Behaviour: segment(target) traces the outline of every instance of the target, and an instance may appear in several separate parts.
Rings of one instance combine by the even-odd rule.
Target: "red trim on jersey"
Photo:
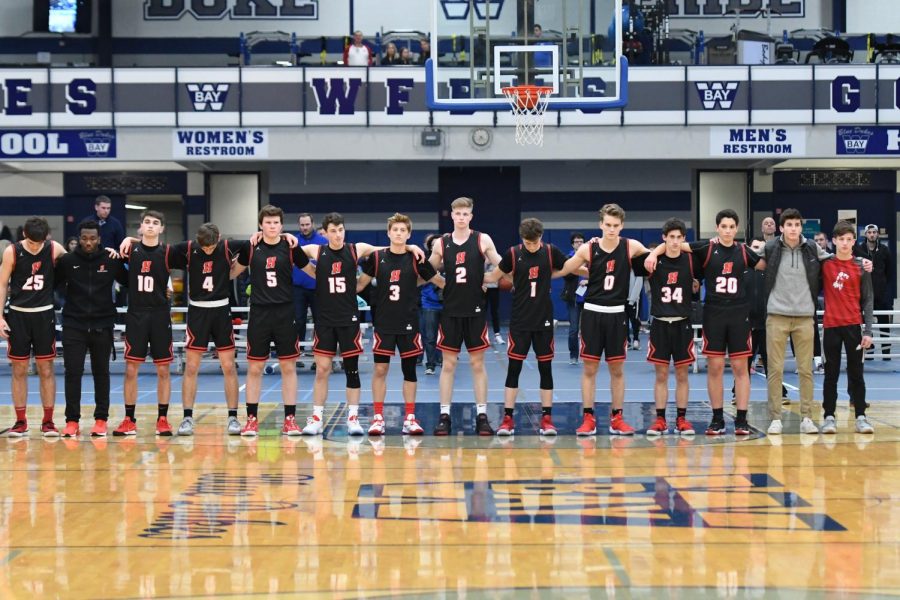
[[[171,272],[171,269],[169,265],[169,259],[170,245],[166,243],[165,250],[165,264],[167,272]]]
[[[376,331],[373,335],[373,354],[385,356],[394,356],[394,350],[388,350],[381,348],[382,340],[379,334]]]
[[[679,361],[675,362],[675,366],[685,365],[694,363],[696,361],[695,346],[693,338],[689,342],[687,350],[689,358]]]
[[[552,244],[546,244],[546,245],[542,243],[541,246],[542,248],[546,248],[551,273],[551,277],[554,270],[552,252]]]
[[[404,353],[400,353],[400,359],[407,358],[423,355],[424,351],[421,339],[421,334],[416,334],[414,341],[415,349],[409,351]]]
[[[477,246],[480,254],[483,259],[485,256],[481,243],[481,233],[476,231],[475,233],[477,242]]]
[[[348,244],[354,263],[358,262],[358,257],[355,244]]]
[[[744,262],[744,265],[745,271],[748,266],[747,256],[746,249],[746,245],[743,243],[741,243],[741,249]]]
[[[528,355],[514,352],[514,346],[515,348],[514,340],[511,334],[508,331],[508,350],[507,355],[511,358],[524,361]]]
[[[335,352],[324,350],[319,349],[317,346],[319,342],[317,334],[314,332],[313,349],[314,355],[319,355],[324,356],[333,357],[337,354]]]
[[[703,342],[701,350],[702,354],[709,356],[716,356],[716,357],[720,356],[724,357],[726,352],[714,351],[708,350],[708,340],[704,332],[702,338]]]
[[[624,240],[626,245],[626,250],[628,258],[629,264],[630,266],[630,262],[632,257],[631,251],[630,240],[627,238],[622,237],[621,240]]]
[[[417,278],[421,278],[421,276],[418,270],[418,266],[417,265],[418,261],[416,259],[414,255],[412,258],[412,265]]]
[[[226,259],[229,263],[229,265],[232,261],[232,257],[228,244],[228,239],[224,240],[223,241]]]
[[[511,247],[510,248],[510,252],[512,269],[510,273],[510,274],[514,276],[515,274],[515,267],[516,263],[515,254],[515,246]],[[521,245],[518,246],[521,248]]]
[[[378,262],[379,264],[378,255],[378,251],[377,249],[374,253],[374,258],[375,264],[374,271],[375,275],[374,275],[377,279],[378,273]]]
[[[705,269],[711,257],[712,253],[713,242],[708,245],[707,255],[703,263],[703,268]]]
[[[590,355],[585,352],[586,346],[583,336],[580,341],[581,346],[580,351],[580,356],[585,360],[590,360],[596,362],[600,362],[601,358],[600,356]]]
[[[555,353],[555,339],[551,338],[550,349],[550,353],[543,355],[536,355],[538,362],[552,361],[554,357]]]
[[[346,352],[341,347],[341,358],[347,358],[359,356],[363,352],[363,348],[361,342],[361,330],[358,330],[356,335],[354,339],[355,349],[350,350]]]
[[[694,276],[693,269],[692,253],[686,253],[689,262],[690,276],[693,281]],[[692,287],[692,292],[693,290],[693,285]]]
[[[467,347],[467,352],[470,354],[477,352],[481,352],[485,350],[490,347],[490,343],[488,337],[488,332],[486,322],[482,332],[481,341],[482,339],[482,345],[472,348]]]

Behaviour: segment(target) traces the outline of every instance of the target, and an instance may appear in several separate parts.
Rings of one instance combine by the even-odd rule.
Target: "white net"
[[[543,136],[544,118],[552,88],[536,86],[503,87],[503,93],[509,101],[516,126],[515,140],[517,144],[524,146],[532,145],[543,146]]]

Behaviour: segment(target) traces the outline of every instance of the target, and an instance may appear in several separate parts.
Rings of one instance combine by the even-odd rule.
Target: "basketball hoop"
[[[509,102],[516,126],[516,143],[520,145],[533,145],[542,146],[543,140],[544,115],[548,106],[549,96],[554,91],[552,87],[528,85],[501,88]]]

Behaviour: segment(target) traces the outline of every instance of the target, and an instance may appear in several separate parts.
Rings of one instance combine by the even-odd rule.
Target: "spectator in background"
[[[385,49],[385,53],[381,60],[381,65],[386,66],[399,64],[400,57],[397,51],[396,45],[392,42],[387,42]]]
[[[78,238],[73,236],[68,238],[65,244],[65,249],[66,247],[67,252],[74,252],[79,245]]]
[[[441,291],[431,283],[427,283],[420,288],[421,299],[420,322],[420,331],[422,336],[425,353],[425,375],[434,375],[436,367],[442,364],[442,353],[436,346],[439,325],[443,306]],[[435,241],[440,238],[440,234],[429,234],[424,241],[426,255],[430,256]]]
[[[420,40],[420,52],[417,60],[417,64],[424,66],[426,60],[431,57],[431,52],[430,43],[428,39],[424,38]]]
[[[586,289],[586,279],[575,274],[564,275],[564,286],[561,296],[562,300],[566,303],[569,323],[568,346],[570,355],[569,364],[574,365],[578,363],[580,350],[579,343],[579,337],[580,319],[584,301],[584,293]],[[567,255],[570,259],[584,242],[584,234],[580,232],[573,232],[570,237],[572,251]]]
[[[111,201],[109,197],[104,195],[99,195],[95,200],[94,206],[95,214],[87,216],[80,221],[79,224],[88,221],[94,221],[98,223],[100,228],[101,247],[118,249],[125,237],[125,231],[121,222],[115,217],[111,215]]]
[[[307,325],[307,314],[311,310],[314,322],[316,317],[315,294],[315,279],[295,266],[292,274],[295,314],[295,324],[299,341],[303,344],[305,340]],[[323,245],[328,243],[325,237],[318,234],[314,228],[312,218],[309,213],[301,213],[298,217],[298,232],[297,237],[300,247],[312,244]]]
[[[628,340],[633,350],[640,350],[640,344],[639,340],[641,324],[639,315],[644,285],[644,278],[635,276],[633,271],[630,276],[630,287],[625,311],[627,316],[630,333]]]
[[[825,233],[820,231],[814,235],[814,242],[827,252],[832,253],[834,252],[834,248],[828,239]]]
[[[494,343],[498,345],[505,345],[506,342],[500,332],[499,301],[499,284],[495,281],[485,285],[485,297],[488,310],[491,318],[491,322],[494,339]],[[491,272],[498,267],[486,261],[485,266],[485,275]]]
[[[761,227],[762,236],[765,242],[775,239],[776,235],[776,225],[775,220],[771,217],[767,217],[762,220]]]
[[[2,220],[0,220],[0,240],[6,240],[11,242],[13,240],[11,231],[8,226],[4,224]]]
[[[352,43],[345,48],[343,55],[343,63],[347,66],[368,66],[373,64],[374,57],[374,53],[368,43],[364,41],[362,32],[358,30],[353,33],[353,38]]]
[[[888,283],[894,275],[894,264],[893,257],[887,245],[879,242],[880,228],[875,224],[868,224],[864,230],[864,239],[854,246],[854,255],[871,260],[873,264],[871,275],[874,299],[874,311],[893,310],[893,300],[890,296],[890,289]],[[879,324],[887,324],[891,322],[891,315],[877,315],[876,318]],[[882,344],[882,354],[889,354],[891,350],[891,343]],[[891,329],[881,327],[879,336],[891,336]],[[882,360],[891,360],[888,356]]]
[[[410,51],[408,47],[404,47],[400,49],[399,60],[397,64],[404,65],[411,65],[413,64]]]
[[[536,38],[541,38],[542,36],[542,26],[539,24],[534,24],[533,27],[533,37]]]

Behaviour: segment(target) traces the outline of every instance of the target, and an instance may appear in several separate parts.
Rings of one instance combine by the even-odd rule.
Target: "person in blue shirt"
[[[562,293],[562,298],[567,307],[569,323],[568,345],[570,358],[568,364],[577,365],[580,353],[579,342],[579,335],[580,319],[584,301],[584,292],[586,288],[586,279],[576,274],[564,276],[564,285]],[[571,258],[585,241],[584,235],[580,232],[573,232],[570,237],[572,250],[567,256]]]
[[[421,300],[420,321],[420,330],[425,351],[425,375],[434,375],[436,367],[442,363],[442,353],[436,346],[438,330],[443,306],[441,292],[434,284],[428,283],[420,287]],[[430,256],[434,242],[441,237],[437,234],[429,234],[425,239],[424,245],[426,254]]]
[[[315,294],[316,280],[295,266],[292,273],[295,314],[295,322],[298,338],[301,343],[305,341],[307,325],[307,313],[311,309],[314,322],[316,317]],[[297,239],[301,247],[312,244],[323,245],[328,243],[327,239],[318,233],[313,224],[312,216],[308,213],[300,213],[298,217],[298,230]]]
[[[78,224],[89,221],[94,221],[100,225],[100,243],[101,247],[112,248],[118,249],[125,237],[125,231],[121,222],[115,217],[111,215],[111,201],[109,197],[104,195],[96,196],[94,206],[95,214],[84,217]]]

